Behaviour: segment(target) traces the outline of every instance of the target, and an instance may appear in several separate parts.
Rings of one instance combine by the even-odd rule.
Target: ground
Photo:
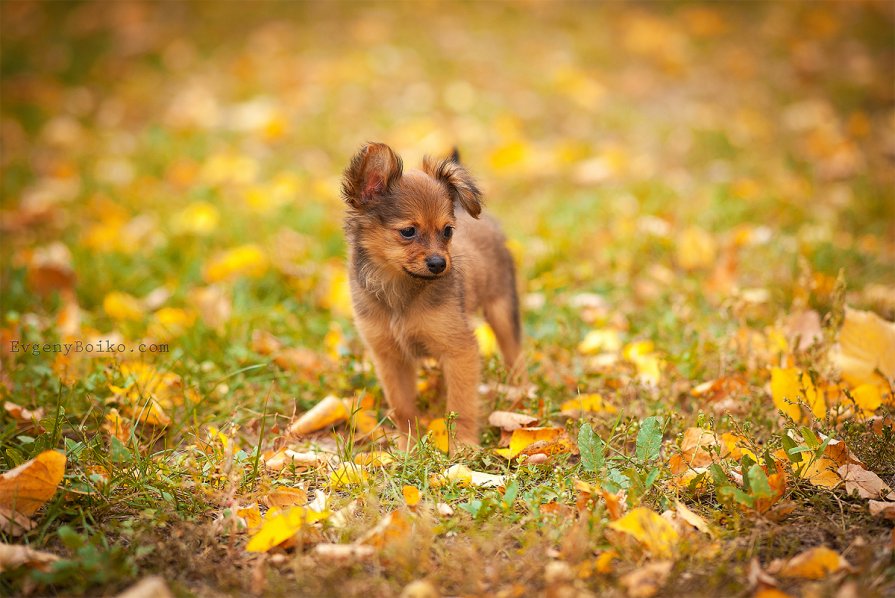
[[[57,556],[0,556],[0,589],[14,595],[113,595],[152,574],[176,595],[444,596],[879,596],[895,594],[893,378],[895,374],[895,15],[891,3],[270,3],[8,2],[2,10],[2,289],[0,369],[0,522],[3,543]],[[440,420],[438,368],[425,366],[418,384],[435,429],[408,455],[390,448],[387,405],[350,319],[339,175],[365,141],[384,141],[416,167],[424,154],[447,155],[455,146],[485,192],[486,210],[501,220],[518,267],[529,388],[510,385],[487,328],[475,322],[484,358],[483,412],[510,411],[484,424],[481,450],[440,451],[450,440],[451,418]]]

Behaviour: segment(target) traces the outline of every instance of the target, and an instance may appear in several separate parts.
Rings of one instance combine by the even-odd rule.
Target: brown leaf
[[[43,571],[47,571],[53,562],[59,560],[59,556],[46,552],[34,550],[28,546],[0,543],[0,573],[13,570],[22,567],[27,567]]]
[[[895,502],[891,502],[874,500],[869,500],[869,508],[871,515],[882,517],[887,519],[891,519],[895,520]]]
[[[159,576],[150,576],[141,580],[120,593],[116,598],[173,598],[174,596],[168,587],[164,579]]]
[[[646,564],[623,576],[619,580],[630,598],[650,598],[659,592],[666,581],[673,567],[673,561],[664,560]]]
[[[860,497],[876,499],[883,498],[890,500],[895,500],[895,493],[879,476],[872,472],[865,469],[859,465],[848,463],[838,468],[838,473],[845,483],[846,493],[851,494],[856,491]]]
[[[503,411],[494,411],[489,416],[488,421],[490,425],[501,429],[508,432],[511,432],[516,429],[526,427],[537,422],[537,418],[535,417],[519,413]]]

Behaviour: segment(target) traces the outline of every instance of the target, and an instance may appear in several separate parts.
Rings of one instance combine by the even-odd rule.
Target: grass
[[[748,573],[753,557],[763,565],[824,544],[843,554],[854,568],[814,581],[780,577],[785,592],[832,594],[847,586],[872,596],[895,590],[890,521],[868,515],[866,501],[791,476],[780,502],[796,505],[790,516],[760,515],[716,477],[705,492],[676,487],[669,462],[691,426],[744,435],[762,464],[800,424],[840,439],[890,486],[895,478],[892,429],[875,423],[892,416],[892,403],[879,407],[876,421],[833,414],[796,423],[778,413],[768,391],[770,369],[788,360],[828,381],[839,377],[828,357],[847,305],[895,319],[895,197],[891,165],[892,10],[884,4],[760,5],[667,3],[638,5],[388,4],[233,4],[29,3],[2,3],[2,284],[0,397],[43,413],[36,425],[0,414],[0,465],[9,470],[48,449],[64,450],[68,460],[63,487],[36,516],[37,527],[20,538],[1,532],[2,539],[57,553],[65,559],[48,572],[19,568],[0,576],[3,591],[23,595],[112,595],[147,574],[160,573],[177,595],[397,595],[413,580],[426,579],[444,595],[520,596],[563,591],[621,595],[625,575],[657,560],[613,536],[607,504],[599,497],[579,513],[577,479],[627,489],[628,509],[643,505],[660,513],[681,500],[708,522],[716,536],[682,542],[659,595],[735,595],[753,592]],[[587,423],[606,446],[604,467],[589,470],[574,450],[555,455],[547,465],[511,463],[491,452],[501,437],[495,427],[483,430],[483,450],[445,456],[427,440],[362,484],[332,491],[327,468],[268,470],[261,456],[285,445],[322,448],[345,459],[376,446],[341,425],[297,442],[284,438],[288,423],[326,396],[373,396],[375,417],[388,426],[380,390],[345,306],[339,175],[350,154],[367,139],[388,141],[411,164],[459,144],[464,161],[486,188],[487,209],[502,220],[519,267],[528,371],[536,392],[517,409],[567,430],[573,440]],[[232,512],[285,486],[326,492],[330,511],[351,510],[346,523],[304,527],[292,547],[251,554]],[[315,555],[315,544],[356,541],[390,511],[405,511],[402,486],[416,485],[423,495],[412,530],[365,560],[331,561]],[[650,340],[661,363],[656,384],[639,382],[636,362],[622,357],[602,366],[577,345],[593,329],[614,329],[624,343]],[[125,343],[125,355],[12,354],[10,340],[40,344],[99,338]],[[823,321],[823,340],[803,351],[775,349],[774,334],[787,334],[787,316],[814,309]],[[499,489],[433,484],[431,479],[453,464],[509,477]],[[487,411],[511,406],[499,357],[484,358]],[[722,404],[691,393],[702,382],[737,374],[746,382]],[[562,403],[587,393],[600,393],[616,411],[564,417]],[[638,436],[649,421],[661,423],[661,453],[638,452]],[[284,361],[257,339],[262,332],[306,353]],[[425,400],[437,406],[437,369],[421,373]],[[154,398],[171,421],[163,426],[141,422]],[[167,353],[129,353],[142,341],[168,345]],[[111,409],[119,411],[130,433],[110,434]],[[243,262],[223,252],[247,245],[258,251]],[[602,570],[596,561],[612,549],[620,555]],[[721,474],[751,463],[726,460]],[[132,363],[150,365],[152,374],[142,377]]]

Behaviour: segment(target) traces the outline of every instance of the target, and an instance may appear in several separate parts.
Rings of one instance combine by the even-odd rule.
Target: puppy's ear
[[[343,174],[342,185],[342,197],[351,206],[356,209],[361,209],[367,205],[376,198],[389,192],[393,185],[402,175],[403,166],[401,158],[388,146],[382,143],[366,143],[354,156]]]
[[[424,158],[423,165],[423,170],[428,174],[445,185],[454,201],[458,203],[474,218],[478,218],[482,209],[482,196],[472,177],[468,172],[459,162],[459,154],[455,151],[450,158],[438,161],[433,160],[428,157]]]

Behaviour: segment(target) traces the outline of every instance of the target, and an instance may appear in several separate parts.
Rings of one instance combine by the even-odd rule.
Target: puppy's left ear
[[[428,157],[424,158],[423,165],[423,171],[444,184],[454,201],[458,203],[474,218],[478,218],[482,209],[482,196],[472,177],[464,167],[458,161],[459,157],[455,149],[456,160],[454,155],[444,160],[436,161]]]

